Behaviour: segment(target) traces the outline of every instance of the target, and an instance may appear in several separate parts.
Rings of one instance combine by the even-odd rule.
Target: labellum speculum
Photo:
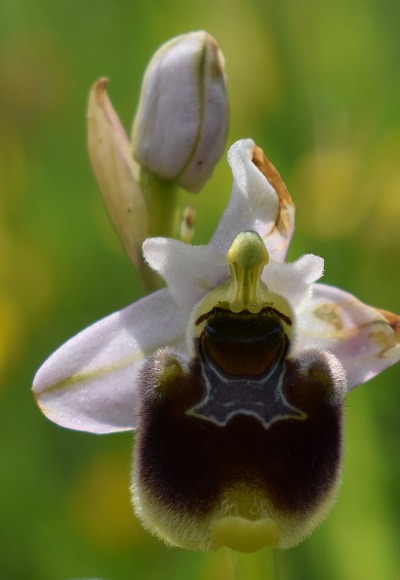
[[[286,299],[270,291],[261,279],[261,274],[269,259],[264,243],[257,233],[249,231],[238,234],[227,254],[230,276],[205,296],[193,311],[188,332],[192,350],[189,360],[170,347],[158,350],[145,364],[140,375],[138,422],[135,455],[133,494],[137,513],[147,527],[170,544],[197,550],[212,550],[224,545],[243,551],[253,551],[266,546],[285,548],[295,545],[310,533],[326,514],[334,499],[340,476],[342,448],[342,411],[345,381],[343,368],[335,356],[325,351],[311,350],[295,352],[296,322],[294,313]]]

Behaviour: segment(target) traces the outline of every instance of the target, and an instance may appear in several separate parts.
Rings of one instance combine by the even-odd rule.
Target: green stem
[[[175,185],[169,182],[161,180],[153,173],[142,167],[140,173],[140,185],[145,198],[149,214],[149,233],[150,237],[161,236],[176,238],[178,233],[179,215],[179,200],[178,191]]]
[[[177,237],[179,221],[179,200],[177,188],[171,183],[161,180],[153,173],[142,167],[140,171],[140,185],[145,198],[149,216],[149,224],[148,231],[149,237],[156,237],[161,236],[175,238]],[[143,258],[137,268],[142,287],[145,293],[150,293],[164,286],[164,283],[160,276],[153,271],[147,264]]]
[[[268,549],[264,549],[257,552],[250,554],[231,551],[231,556],[235,572],[236,580],[278,580],[274,556],[274,550]]]

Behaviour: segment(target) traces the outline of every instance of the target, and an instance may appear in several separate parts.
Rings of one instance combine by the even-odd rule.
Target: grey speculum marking
[[[306,418],[306,414],[292,405],[286,400],[282,388],[286,371],[285,357],[288,347],[288,340],[278,316],[271,316],[270,308],[255,315],[247,311],[236,313],[220,308],[214,308],[207,320],[205,328],[196,345],[199,354],[201,371],[206,391],[201,401],[185,413],[213,422],[220,426],[226,425],[229,420],[237,415],[251,415],[260,421],[265,428],[277,421],[285,419],[295,419],[302,420]]]

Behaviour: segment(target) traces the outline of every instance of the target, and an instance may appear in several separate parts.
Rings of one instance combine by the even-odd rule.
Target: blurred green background
[[[96,576],[110,580],[145,579],[232,580],[238,572],[227,550],[208,555],[167,548],[144,532],[131,512],[128,492],[132,435],[124,434],[100,437],[64,430],[46,420],[37,409],[29,390],[33,375],[45,358],[73,333],[139,297],[137,278],[109,223],[89,165],[85,142],[85,109],[89,87],[100,75],[111,77],[110,95],[126,127],[130,128],[145,65],[158,45],[177,33],[204,28],[216,37],[227,61],[232,119],[228,144],[242,137],[253,137],[277,167],[286,182],[297,206],[297,228],[289,259],[310,251],[325,257],[325,282],[347,289],[369,304],[400,312],[400,52],[398,28],[400,5],[392,0],[339,0],[334,3],[311,0],[204,0],[200,3],[181,0],[76,0],[53,2],[46,0],[3,0],[0,7],[0,366],[0,578],[6,580],[61,580]],[[326,522],[301,546],[275,556],[280,580],[359,580],[400,578],[400,458],[399,391],[400,369],[397,365],[349,395],[347,405],[345,470],[338,500]],[[199,207],[195,243],[206,243],[228,199],[231,177],[224,158],[202,195],[192,198]],[[269,555],[261,553],[241,561],[240,578],[254,579]]]

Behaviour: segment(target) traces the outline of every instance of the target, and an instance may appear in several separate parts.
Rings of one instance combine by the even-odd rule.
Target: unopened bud
[[[133,155],[139,163],[162,179],[173,183],[193,192],[199,191],[210,177],[225,148],[229,115],[224,60],[215,40],[205,32],[201,31],[187,34],[174,38],[162,46],[154,55],[148,66],[143,82],[140,100],[133,128]]]

